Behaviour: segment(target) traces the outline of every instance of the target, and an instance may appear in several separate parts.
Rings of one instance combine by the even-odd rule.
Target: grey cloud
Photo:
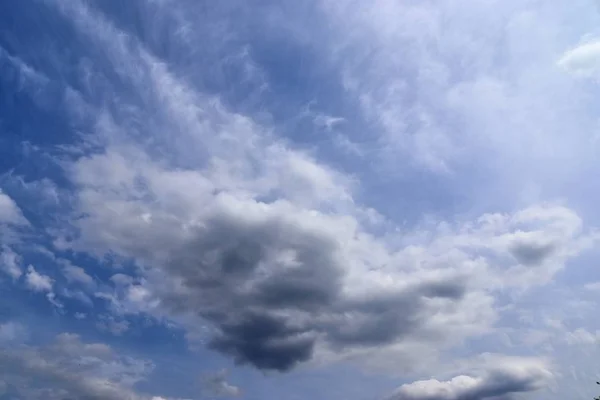
[[[236,321],[219,325],[219,334],[211,340],[210,347],[233,356],[239,363],[250,363],[258,368],[285,371],[290,369],[300,362],[306,361],[311,358],[315,342],[315,337],[301,337],[303,330],[292,327],[285,318],[278,318],[268,315],[265,311],[254,313],[245,311]]]
[[[527,284],[518,269],[507,276],[502,268],[489,268],[497,259],[505,260],[517,243],[547,243],[549,238],[556,241],[559,251],[531,253],[521,250],[520,259],[560,265],[568,255],[579,253],[588,237],[579,229],[580,221],[572,211],[561,207],[538,207],[524,210],[522,215],[485,215],[476,223],[470,223],[408,247],[395,247],[366,232],[357,217],[308,209],[285,200],[263,202],[235,192],[215,191],[213,187],[190,189],[200,172],[162,169],[147,160],[137,168],[127,163],[124,153],[121,158],[127,171],[135,171],[130,184],[127,176],[103,174],[105,191],[88,191],[89,185],[98,185],[89,170],[111,166],[113,157],[93,156],[94,166],[90,166],[90,158],[81,159],[74,167],[86,179],[77,181],[81,189],[78,206],[85,217],[74,222],[83,234],[73,245],[85,250],[114,252],[149,266],[137,299],[146,304],[159,304],[161,315],[196,316],[189,324],[198,325],[207,322],[214,330],[202,340],[215,350],[260,369],[286,371],[321,354],[322,349],[342,354],[356,350],[373,349],[414,341],[440,347],[464,335],[480,331],[495,318],[491,296],[496,285]],[[144,197],[158,199],[154,202],[132,201],[128,193],[139,189],[136,185],[140,178],[147,182]],[[532,221],[530,230],[514,219]],[[486,301],[472,303],[473,295]],[[118,186],[120,195],[116,196],[112,185]],[[104,199],[104,193],[111,193],[111,199]],[[173,193],[180,195],[178,203]]]
[[[81,188],[79,208],[87,217],[75,221],[82,233],[80,240],[71,245],[96,252],[103,249],[134,258],[142,265],[151,266],[136,298],[144,304],[159,304],[161,315],[197,317],[189,324],[198,325],[207,322],[214,329],[202,342],[242,363],[250,364],[260,369],[286,371],[321,354],[322,349],[342,354],[356,350],[375,349],[404,342],[418,341],[440,346],[470,332],[477,332],[493,320],[493,301],[488,299],[496,281],[511,286],[502,269],[489,270],[489,265],[511,253],[515,243],[545,243],[550,238],[558,242],[560,251],[540,254],[536,257],[521,251],[530,261],[555,260],[553,267],[569,255],[578,253],[587,236],[576,229],[581,222],[572,211],[559,207],[542,207],[523,210],[525,216],[486,215],[476,224],[469,224],[410,247],[394,248],[383,240],[368,234],[356,218],[307,209],[285,200],[267,203],[225,191],[220,192],[190,191],[191,184],[201,172],[164,170],[146,160],[137,171],[129,184],[126,177],[103,175],[105,190],[88,192],[91,159],[82,159],[75,166],[86,179],[77,181]],[[127,193],[134,190],[138,176],[146,182],[147,197],[158,202],[131,201]],[[102,193],[114,193],[112,178],[122,194],[105,201]],[[535,231],[514,223],[514,218],[531,220]],[[94,156],[94,163],[112,165],[112,157]],[[469,299],[475,295],[487,301],[473,303]],[[128,293],[129,283],[122,281],[122,293]],[[513,274],[516,284],[524,284],[519,274]],[[189,193],[200,200],[195,204],[186,197]],[[112,210],[128,210],[117,216]],[[179,193],[180,203],[176,202],[173,193]]]
[[[176,310],[184,309],[194,312],[214,325],[218,331],[209,343],[212,348],[233,356],[239,363],[248,363],[262,369],[288,370],[297,364],[312,358],[317,341],[321,340],[338,349],[355,346],[374,346],[392,343],[406,336],[418,334],[426,318],[425,299],[432,298],[459,303],[467,289],[467,281],[451,276],[442,281],[420,281],[403,289],[394,288],[392,292],[353,299],[343,292],[348,267],[339,244],[325,227],[306,224],[301,215],[293,215],[294,208],[281,210],[256,203],[252,206],[244,204],[249,215],[244,216],[224,208],[212,215],[187,245],[174,252],[174,256],[165,266],[172,273],[179,277],[186,289],[183,293],[166,293],[165,304]]]
[[[553,375],[544,361],[528,358],[511,358],[503,357],[475,376],[461,375],[446,381],[439,381],[435,379],[415,382],[403,385],[387,400],[480,400],[494,398],[510,399],[516,394],[539,390],[548,384]]]
[[[556,243],[540,244],[521,242],[512,246],[511,252],[520,263],[528,266],[539,265],[543,263],[547,259],[556,251],[558,247]]]
[[[221,370],[216,373],[204,375],[202,381],[203,385],[203,389],[207,392],[207,394],[213,397],[225,398],[230,397],[236,397],[240,396],[242,392],[240,388],[227,381],[228,370]]]

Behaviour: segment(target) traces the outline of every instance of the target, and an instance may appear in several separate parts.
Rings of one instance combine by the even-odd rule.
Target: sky
[[[205,399],[292,400],[436,400],[591,399],[599,393],[600,321],[596,310],[600,295],[600,212],[597,206],[600,190],[600,5],[592,0],[309,0],[301,1],[245,0],[21,0],[0,3],[0,400],[201,400]]]

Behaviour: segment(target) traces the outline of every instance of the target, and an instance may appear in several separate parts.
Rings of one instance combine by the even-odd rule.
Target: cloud
[[[489,332],[497,318],[495,296],[500,290],[525,289],[550,281],[566,262],[593,244],[597,236],[586,229],[578,214],[566,206],[541,204],[506,213],[487,213],[472,221],[440,222],[398,235],[399,225],[384,218],[371,218],[373,211],[358,204],[354,178],[293,147],[273,133],[274,127],[228,109],[218,97],[208,95],[178,75],[172,66],[155,56],[144,44],[116,28],[106,17],[83,2],[53,3],[83,38],[102,49],[112,70],[127,87],[106,83],[107,98],[124,103],[105,105],[96,92],[83,89],[77,104],[69,104],[73,115],[82,108],[90,113],[92,137],[84,137],[80,151],[61,164],[73,190],[70,224],[53,231],[58,249],[84,251],[101,258],[108,254],[136,262],[143,279],[134,285],[119,277],[115,294],[103,293],[118,313],[143,312],[174,318],[190,331],[207,325],[203,340],[208,346],[240,362],[261,369],[287,371],[299,364],[330,356],[370,352],[419,349],[427,345],[440,351],[464,339]],[[386,74],[398,70],[406,56],[387,60],[387,48],[421,37],[413,18],[427,28],[423,40],[435,40],[442,18],[427,4],[400,9],[363,6],[385,19],[372,33],[387,46],[373,58],[367,81],[377,90],[346,82],[349,93],[356,89],[368,118],[382,123],[388,136],[402,132],[406,121],[413,121],[416,132],[407,142],[392,135],[383,141],[409,144],[405,152],[433,169],[446,170],[456,147],[445,131],[448,124],[415,105],[406,116],[396,110],[423,87],[428,107],[434,108],[438,85],[455,93],[456,107],[478,105],[475,97],[461,104],[463,93],[497,88],[504,105],[504,86],[485,80],[468,81],[456,92],[447,85],[445,67],[437,64],[425,45],[416,52],[432,69],[421,84],[405,92],[401,81],[378,75],[377,62],[381,61]],[[361,29],[372,29],[374,21],[364,21],[362,12],[331,3],[331,17],[340,12]],[[397,32],[398,22],[389,16],[402,16],[412,30]],[[82,71],[103,81],[103,72],[94,69]],[[416,66],[406,73],[417,74]]]
[[[415,382],[403,385],[392,395],[387,399],[392,400],[480,400],[492,398],[512,398],[513,395],[538,390],[546,386],[554,376],[544,361],[535,359],[514,357],[516,358],[502,358],[476,376],[464,375],[457,376],[447,381],[440,381],[433,379]]]
[[[117,321],[114,316],[110,315],[103,315],[99,317],[99,320],[96,325],[100,330],[107,331],[111,333],[116,336],[120,336],[129,330],[129,322],[125,320]]]
[[[118,336],[128,330],[128,313],[155,316],[183,328],[192,346],[202,344],[238,362],[263,370],[288,371],[301,364],[344,359],[371,365],[392,365],[388,371],[413,372],[426,361],[433,372],[441,367],[446,349],[455,357],[497,341],[508,329],[504,318],[523,295],[551,282],[599,238],[571,196],[562,202],[543,202],[555,197],[560,181],[576,174],[587,161],[588,119],[581,117],[567,78],[556,69],[552,32],[540,31],[545,15],[512,1],[459,7],[449,2],[322,1],[315,12],[322,26],[307,26],[307,41],[342,86],[330,109],[311,112],[311,122],[365,159],[350,167],[310,142],[299,151],[298,137],[278,115],[256,115],[204,81],[213,58],[184,53],[192,71],[164,51],[169,40],[181,47],[194,41],[194,24],[186,25],[183,45],[165,31],[159,48],[153,48],[151,35],[138,39],[121,19],[117,25],[89,1],[44,2],[59,12],[84,46],[73,52],[65,89],[66,124],[82,134],[56,160],[69,193],[50,229],[44,229],[58,253],[96,257],[100,266],[126,266],[128,274],[60,264],[68,288],[30,267],[24,282],[33,290],[75,298],[92,305],[84,291],[106,301],[85,320]],[[512,396],[542,387],[549,377],[547,364],[529,359],[502,360],[481,370],[464,372],[449,381],[421,381],[403,386],[393,398],[457,400]],[[67,392],[77,398],[141,398],[132,383],[114,382],[115,377],[62,366],[41,346],[10,353],[23,376],[47,376],[28,357],[55,367],[50,392],[58,399]],[[211,382],[215,393],[232,396],[240,392],[219,373]],[[442,183],[440,206],[422,206],[432,184]],[[220,34],[197,38],[207,47],[226,46]],[[186,7],[194,2],[180,2],[155,12],[141,12],[159,20],[174,7]],[[19,260],[3,249],[13,267],[5,268],[13,278],[20,275]],[[256,50],[250,45],[237,66],[250,67]],[[410,175],[418,188],[399,183],[387,174]],[[551,8],[548,25],[562,26],[557,7]],[[554,189],[528,196],[531,182]],[[395,217],[392,221],[368,206],[373,202]],[[380,180],[390,185],[375,194],[368,190]],[[38,390],[22,377],[18,391]],[[109,365],[127,365],[120,355],[113,355]],[[423,208],[437,213],[428,221]],[[358,105],[348,113],[345,102]],[[379,170],[381,162],[394,168]],[[110,362],[95,354],[103,366]],[[448,216],[458,210],[468,215]]]
[[[16,342],[19,343],[23,341],[27,334],[27,331],[25,327],[19,323],[11,321],[0,324],[0,346],[1,346]]]
[[[558,61],[558,65],[574,75],[586,78],[591,78],[596,77],[600,71],[600,41],[593,40],[582,44],[564,53]]]
[[[58,334],[52,343],[38,346],[24,345],[8,348],[0,347],[0,375],[6,383],[5,389],[10,395],[33,400],[39,399],[60,400],[65,398],[119,400],[148,400],[157,398],[137,392],[133,386],[145,379],[154,367],[151,362],[125,356],[120,354],[107,345],[100,343],[84,343],[78,335],[67,333]]]
[[[202,378],[203,386],[209,396],[213,397],[224,398],[239,397],[242,393],[239,387],[231,384],[227,380],[228,370],[222,370],[216,373],[206,375]]]
[[[21,210],[12,198],[0,190],[0,239],[2,242],[2,250],[6,257],[12,258],[12,251],[8,246],[18,242],[22,229],[29,226],[29,222],[23,215]],[[12,276],[16,275],[16,270],[10,259],[5,259],[4,262],[5,272]],[[7,262],[12,266],[7,266],[6,262]]]
[[[35,267],[29,264],[25,277],[25,281],[27,286],[32,290],[38,292],[51,292],[53,288],[53,279],[46,275],[41,274],[36,271]]]
[[[21,260],[18,254],[15,253],[11,248],[7,246],[3,246],[0,255],[0,269],[9,276],[13,279],[18,279],[22,274],[22,272],[20,264]]]
[[[494,321],[493,294],[495,290],[513,287],[526,288],[549,281],[566,261],[592,245],[597,238],[583,229],[581,219],[571,210],[562,206],[540,205],[511,214],[489,214],[455,227],[442,224],[424,233],[427,239],[405,237],[406,242],[396,246],[367,232],[356,216],[333,214],[303,207],[282,199],[271,202],[264,202],[223,191],[213,194],[215,182],[207,181],[202,172],[165,170],[143,158],[124,168],[129,176],[103,174],[102,187],[90,172],[114,165],[114,156],[96,155],[81,159],[73,167],[78,176],[80,213],[87,216],[75,221],[82,237],[68,245],[102,254],[109,251],[154,267],[146,276],[147,281],[141,285],[130,285],[127,279],[118,279],[126,287],[121,300],[130,305],[130,310],[144,310],[143,304],[160,304],[160,309],[172,315],[194,315],[211,324],[215,331],[208,341],[211,348],[262,369],[288,370],[299,363],[309,361],[322,350],[345,353],[354,349],[377,348],[415,341],[439,343],[483,331]],[[143,197],[156,199],[153,203],[131,200],[135,182],[145,181]],[[133,157],[119,156],[120,162]],[[203,184],[190,191],[198,181]]]
[[[600,331],[591,332],[583,328],[579,328],[574,331],[570,332],[566,332],[564,336],[564,340],[570,345],[586,345],[595,344],[600,341]]]
[[[94,287],[95,283],[94,279],[89,275],[87,274],[83,268],[76,266],[66,262],[62,270],[64,275],[68,282],[73,283],[77,283],[82,284],[85,286]]]
[[[538,7],[526,2],[495,0],[474,5],[471,1],[407,2],[380,0],[366,4],[353,0],[335,1],[323,0],[318,2],[328,28],[310,27],[304,33],[327,61],[327,67],[335,71],[344,89],[342,101],[355,105],[353,117],[342,115],[363,128],[356,134],[350,128],[345,132],[350,138],[375,148],[369,165],[379,165],[389,180],[398,175],[398,186],[412,176],[419,175],[419,186],[432,180],[449,186],[443,195],[466,199],[466,210],[478,204],[485,208],[535,202],[569,192],[574,176],[589,176],[586,165],[595,165],[596,150],[589,150],[597,131],[597,118],[589,113],[589,99],[573,79],[556,67],[556,61],[568,46],[595,25],[596,10],[591,2],[582,1],[573,7],[562,4]],[[596,43],[591,41],[561,56],[561,65],[588,74],[594,67]],[[433,205],[432,213],[448,204]],[[457,14],[457,6],[467,11]],[[577,132],[566,137],[564,131]]]
[[[4,224],[21,225],[26,224],[26,221],[22,214],[21,210],[13,200],[7,195],[0,190],[0,224]]]

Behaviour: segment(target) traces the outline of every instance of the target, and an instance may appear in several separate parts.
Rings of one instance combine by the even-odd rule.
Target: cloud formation
[[[238,397],[242,395],[242,392],[240,388],[228,382],[227,378],[228,372],[227,370],[221,370],[216,373],[207,375],[203,377],[203,387],[209,396],[220,398],[227,398]]]
[[[20,225],[26,222],[19,207],[17,205],[8,195],[0,191],[0,224]]]
[[[130,87],[123,97],[152,141],[143,140],[136,129],[127,129],[131,116],[117,107],[97,108],[97,93],[84,91],[76,103],[67,104],[75,115],[89,113],[94,120],[90,151],[85,147],[63,167],[75,190],[71,223],[54,242],[59,248],[86,251],[101,257],[111,253],[136,262],[146,282],[121,292],[130,312],[142,311],[186,319],[187,327],[208,324],[208,333],[203,336],[209,347],[259,369],[286,371],[301,363],[330,354],[344,354],[428,343],[439,348],[488,330],[496,319],[494,292],[516,287],[527,288],[550,280],[566,261],[592,245],[597,237],[586,230],[578,214],[566,207],[542,204],[506,214],[486,214],[472,222],[440,223],[395,240],[393,224],[355,201],[352,178],[322,163],[271,134],[273,127],[227,109],[217,97],[208,96],[180,77],[135,38],[123,33],[101,14],[81,1],[55,5],[87,40],[104,50],[109,65]],[[108,93],[122,91],[108,84]]]
[[[415,382],[403,385],[392,395],[387,399],[392,400],[480,400],[494,398],[509,399],[516,394],[534,391],[543,387],[552,379],[553,375],[546,364],[542,360],[514,357],[516,358],[502,358],[494,360],[493,364],[476,376],[464,375],[457,376],[447,381],[440,381],[433,379]]]
[[[593,40],[584,43],[564,53],[558,61],[558,65],[568,71],[578,76],[585,78],[597,78],[600,71],[600,42]]]
[[[38,292],[51,292],[53,288],[53,280],[49,276],[41,274],[31,265],[29,265],[25,277],[26,281],[26,285],[32,290]]]
[[[583,319],[596,300],[593,285],[583,295],[568,297],[582,279],[599,280],[592,268],[583,269],[598,240],[595,184],[590,184],[597,171],[595,79],[583,82],[573,76],[594,78],[598,44],[580,34],[593,18],[587,16],[585,0],[562,4],[507,0],[473,1],[316,0],[297,4],[173,1],[108,2],[43,0],[37,9],[22,5],[14,35],[0,35],[0,84],[10,87],[0,125],[4,140],[4,119],[16,132],[22,167],[0,180],[0,283],[11,294],[6,311],[16,314],[45,295],[63,322],[111,342],[148,347],[159,338],[176,349],[168,356],[194,362],[243,364],[242,375],[274,370],[302,375],[296,368],[343,362],[409,377],[392,399],[466,400],[510,398],[545,387],[566,363],[526,358],[497,357],[482,368],[473,368],[473,357],[489,348],[514,353],[550,352],[568,359],[562,346],[597,342],[597,329]],[[150,372],[150,363],[130,360],[113,351],[94,355],[79,336],[60,335],[54,345],[33,344],[4,350],[6,381],[0,388],[34,398],[79,398],[150,399],[135,388]],[[216,395],[237,396],[240,391],[219,372],[206,381]],[[21,144],[20,133],[58,132],[51,145]],[[1,323],[0,341],[15,341],[15,325]],[[114,366],[135,374],[136,378],[125,383],[107,371]],[[89,369],[72,366],[66,355],[93,361]],[[418,380],[424,376],[454,377],[446,381]]]
[[[488,214],[456,228],[440,224],[427,239],[414,239],[398,246],[368,233],[356,216],[338,215],[305,208],[287,200],[264,202],[219,189],[217,181],[208,180],[201,172],[162,169],[143,157],[131,165],[124,161],[131,157],[100,154],[79,160],[74,167],[80,188],[79,207],[86,217],[76,220],[82,237],[69,245],[92,251],[111,251],[154,268],[148,272],[144,293],[145,303],[157,298],[162,309],[177,314],[193,314],[210,323],[215,329],[208,346],[261,369],[288,370],[297,364],[312,359],[318,347],[342,352],[355,348],[373,348],[414,341],[442,341],[485,330],[494,319],[492,292],[509,287],[525,288],[548,281],[568,260],[596,242],[596,235],[585,231],[577,214],[565,207],[545,205],[528,208],[513,214]],[[153,198],[153,203],[132,199],[136,190],[141,198]],[[114,171],[116,158],[122,165]]]
[[[107,345],[99,343],[85,343],[75,334],[64,333],[58,335],[52,343],[44,346],[30,346],[24,345],[9,347],[0,346],[0,379],[3,383],[4,394],[34,400],[38,399],[61,400],[68,398],[75,398],[84,400],[150,400],[159,398],[141,394],[134,390],[134,385],[142,380],[152,371],[153,365],[149,361],[136,359],[120,355]]]

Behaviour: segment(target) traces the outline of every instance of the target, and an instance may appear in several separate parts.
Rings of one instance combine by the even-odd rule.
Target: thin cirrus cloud
[[[449,400],[550,396],[555,381],[570,382],[560,365],[577,364],[573,348],[592,342],[598,327],[585,323],[595,291],[570,292],[582,273],[588,281],[600,280],[583,265],[595,254],[598,218],[582,189],[576,186],[594,170],[593,131],[598,123],[575,76],[594,78],[595,42],[574,47],[586,28],[566,28],[587,9],[583,0],[566,10],[562,5],[527,2],[399,2],[311,1],[301,5],[204,5],[189,1],[133,1],[129,3],[45,0],[34,4],[14,8],[15,17],[31,28],[36,44],[16,26],[0,37],[2,67],[12,72],[1,80],[26,107],[4,99],[12,114],[0,113],[7,126],[29,135],[22,158],[0,181],[1,282],[24,305],[47,308],[56,331],[14,347],[14,326],[42,317],[34,313],[19,320],[2,319],[1,387],[8,394],[27,398],[162,399],[144,393],[162,393],[172,399],[204,396],[191,388],[199,373],[186,367],[170,372],[177,365],[216,370],[202,382],[215,397],[292,398],[288,379],[308,379],[311,371],[358,370],[356,382],[313,380],[327,398],[355,396],[367,389],[371,398]],[[39,136],[46,126],[56,136],[56,144]],[[375,373],[386,384],[369,383]],[[491,349],[505,355],[480,356]]]

